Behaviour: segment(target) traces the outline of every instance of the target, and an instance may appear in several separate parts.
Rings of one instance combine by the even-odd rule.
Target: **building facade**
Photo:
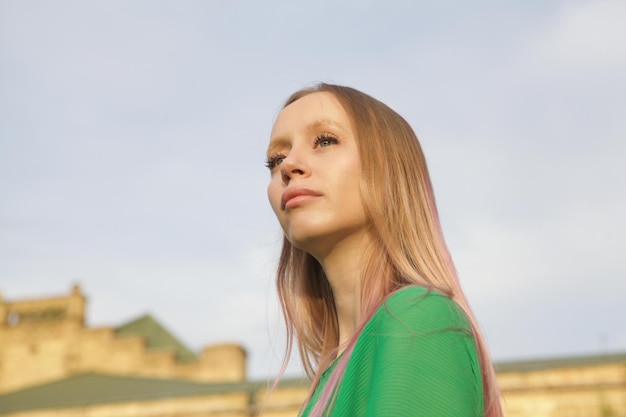
[[[0,393],[57,380],[85,372],[161,378],[172,378],[206,382],[242,382],[246,376],[246,354],[240,346],[229,344],[206,347],[197,357],[150,316],[144,316],[118,327],[89,328],[85,326],[86,299],[78,286],[74,286],[71,293],[66,296],[15,301],[0,301]]]

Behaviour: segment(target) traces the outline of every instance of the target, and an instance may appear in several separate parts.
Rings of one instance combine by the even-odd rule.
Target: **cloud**
[[[626,66],[626,45],[623,41],[626,37],[626,29],[623,24],[623,20],[626,15],[626,4],[620,1],[611,0],[607,1],[582,2],[576,3],[561,8],[555,20],[547,31],[538,35],[533,49],[536,60],[557,71],[584,72],[591,70],[608,70],[615,71]]]

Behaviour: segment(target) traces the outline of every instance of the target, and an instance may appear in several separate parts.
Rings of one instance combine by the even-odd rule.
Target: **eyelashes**
[[[314,140],[315,147],[326,147],[331,145],[332,144],[336,144],[338,143],[338,139],[334,136],[330,134],[326,133],[322,133],[316,137],[315,142]]]
[[[282,163],[282,161],[285,157],[284,155],[280,153],[276,153],[267,157],[265,164],[266,167],[271,170],[281,163]]]
[[[313,148],[324,148],[339,143],[338,137],[328,133],[320,133],[315,139],[313,143]],[[273,170],[277,166],[281,164],[286,157],[286,155],[279,153],[274,153],[276,154],[269,155],[265,161],[265,165],[268,169]]]

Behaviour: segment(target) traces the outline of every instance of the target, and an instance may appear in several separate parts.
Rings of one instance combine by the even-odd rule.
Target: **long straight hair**
[[[283,108],[307,95],[319,92],[330,93],[338,100],[349,117],[356,137],[361,164],[360,190],[369,228],[374,241],[364,259],[361,274],[361,322],[356,333],[351,339],[312,412],[311,417],[321,416],[332,404],[334,395],[345,370],[354,345],[364,326],[391,293],[408,285],[417,285],[441,292],[457,303],[466,314],[475,340],[481,368],[486,417],[498,417],[502,415],[495,373],[482,335],[458,280],[456,271],[442,233],[430,178],[422,149],[412,128],[402,117],[382,102],[353,88],[322,83],[296,92],[289,97]],[[287,350],[283,364],[283,372],[295,340],[306,372],[313,381],[305,405],[310,400],[324,370],[331,365],[340,350],[338,320],[332,290],[322,267],[313,256],[295,247],[284,237],[277,273],[277,288],[287,330]]]

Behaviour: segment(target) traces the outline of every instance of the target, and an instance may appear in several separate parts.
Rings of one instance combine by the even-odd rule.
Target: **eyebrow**
[[[343,132],[344,128],[340,124],[330,119],[319,119],[309,124],[306,128],[307,131],[312,132],[310,131],[315,131],[328,126],[338,129],[342,130]]]
[[[272,149],[286,147],[291,143],[285,138],[277,138],[275,139],[271,139],[268,147],[266,152],[268,156],[269,156],[275,153]]]

